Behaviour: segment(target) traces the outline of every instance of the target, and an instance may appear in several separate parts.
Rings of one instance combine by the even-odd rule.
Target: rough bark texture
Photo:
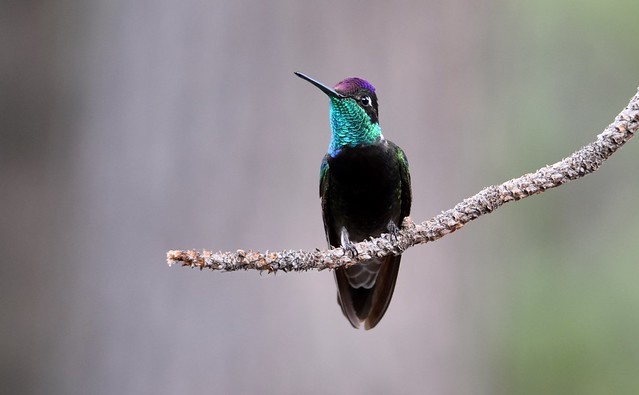
[[[490,213],[507,202],[519,200],[561,185],[569,181],[580,178],[597,170],[605,160],[630,139],[639,128],[639,91],[630,101],[628,105],[602,133],[597,136],[597,140],[585,146],[570,156],[554,164],[496,186],[489,186],[473,196],[459,203],[455,207],[440,214],[427,221],[417,224],[406,218],[397,239],[385,233],[381,237],[353,244],[359,253],[353,257],[341,248],[321,251],[286,250],[275,252],[261,252],[238,250],[234,252],[219,252],[188,250],[172,250],[167,253],[167,261],[169,265],[179,263],[183,266],[214,270],[229,271],[253,269],[270,272],[281,271],[297,271],[333,269],[342,266],[348,266],[371,258],[401,253],[412,246],[436,240],[463,227],[467,223],[484,214]]]

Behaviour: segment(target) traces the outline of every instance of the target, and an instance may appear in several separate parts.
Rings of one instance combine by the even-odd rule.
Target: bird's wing
[[[339,236],[332,225],[332,219],[329,214],[329,199],[324,197],[328,192],[330,185],[328,154],[326,154],[322,162],[320,169],[320,177],[319,194],[321,202],[322,213],[326,237],[330,247],[336,247],[340,246],[340,241]]]
[[[399,160],[400,167],[401,185],[401,214],[400,216],[401,220],[409,215],[412,201],[412,194],[410,173],[409,168],[408,161],[404,152],[399,146],[393,144],[395,147],[396,153]],[[399,225],[401,226],[401,221]]]

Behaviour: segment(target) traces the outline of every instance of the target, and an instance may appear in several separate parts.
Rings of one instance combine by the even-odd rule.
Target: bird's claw
[[[348,253],[349,254],[351,259],[352,259],[358,256],[358,252],[353,243],[347,242],[342,246],[345,251],[345,253]]]
[[[390,237],[392,241],[397,241],[400,232],[400,228],[392,221],[389,221],[388,226],[387,224],[387,229],[389,232]]]

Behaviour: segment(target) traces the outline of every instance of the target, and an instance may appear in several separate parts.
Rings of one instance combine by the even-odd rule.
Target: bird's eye
[[[368,96],[364,96],[360,98],[360,103],[364,106],[371,106],[372,102],[371,103],[371,98]]]

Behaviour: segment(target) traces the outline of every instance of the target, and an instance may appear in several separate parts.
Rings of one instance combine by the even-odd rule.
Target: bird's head
[[[337,84],[334,88],[330,88],[323,84],[301,73],[295,72],[297,76],[311,83],[330,97],[330,109],[332,136],[329,152],[333,155],[346,146],[355,146],[365,144],[371,144],[383,138],[378,120],[378,106],[377,97],[373,85],[363,79],[355,77],[346,78]]]

